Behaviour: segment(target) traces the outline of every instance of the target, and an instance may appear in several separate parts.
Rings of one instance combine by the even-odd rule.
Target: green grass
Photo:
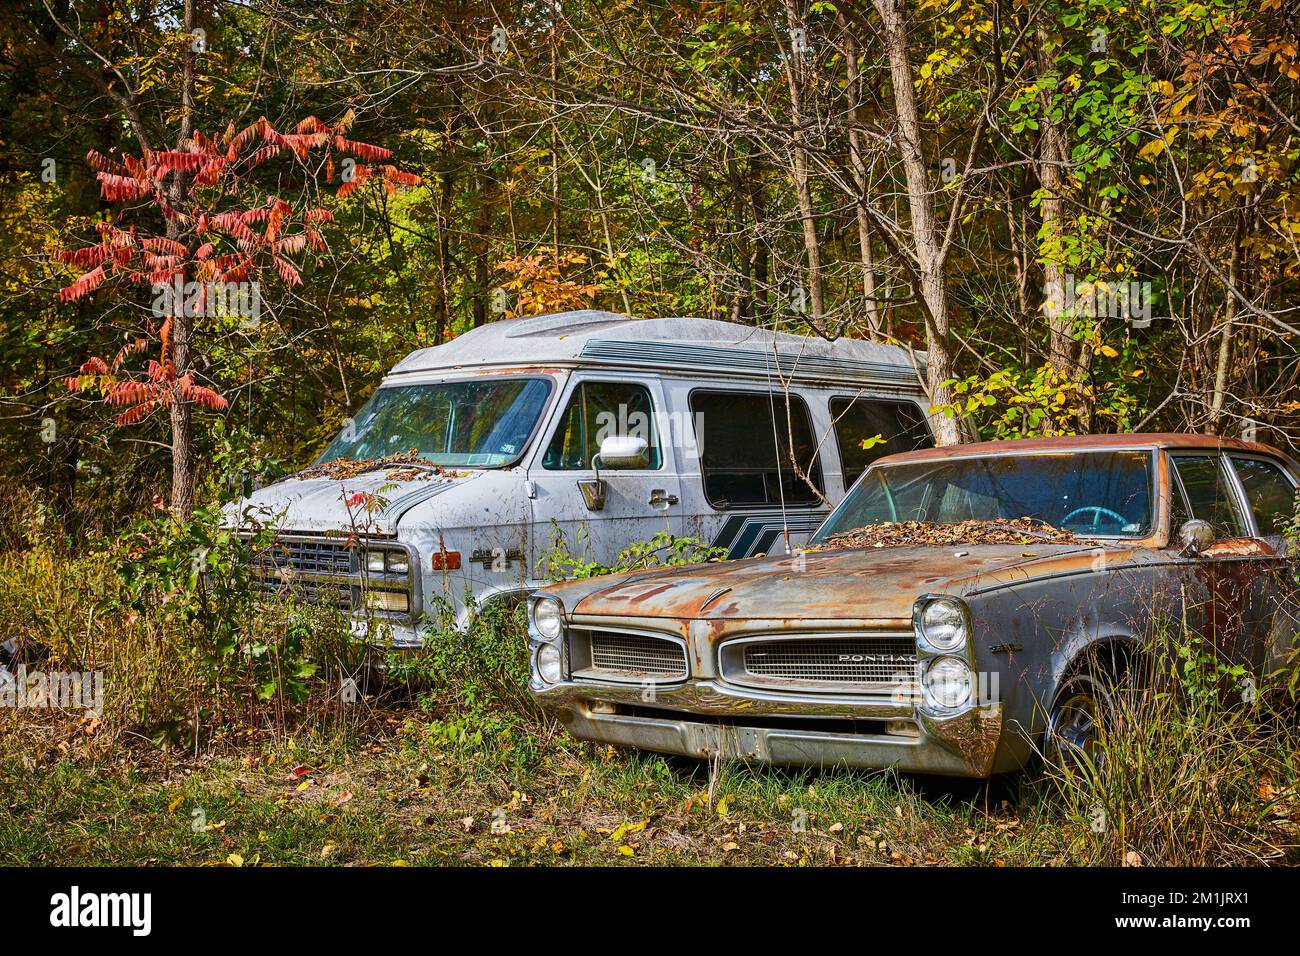
[[[446,740],[440,723],[419,710],[378,716],[367,730],[278,745],[249,741],[242,752],[200,759],[151,753],[107,758],[88,743],[35,762],[9,756],[0,762],[0,862],[12,864],[256,864],[294,865],[445,864],[510,865],[781,864],[1031,864],[1068,862],[1057,855],[1069,838],[1036,787],[1019,794],[1014,785],[907,779],[886,773],[792,771],[727,763],[719,767],[654,755],[597,748],[557,735],[531,751],[526,761],[491,747],[474,752]],[[196,833],[196,811],[208,827]]]

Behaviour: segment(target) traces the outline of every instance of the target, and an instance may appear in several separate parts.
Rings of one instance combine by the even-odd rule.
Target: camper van
[[[495,321],[442,345],[415,351],[396,365],[314,465],[228,507],[231,521],[256,516],[274,525],[276,541],[257,558],[268,591],[298,590],[317,600],[336,602],[363,624],[378,621],[393,646],[418,646],[424,614],[447,601],[463,627],[476,606],[522,598],[546,582],[547,560],[561,538],[569,553],[610,565],[622,549],[662,533],[697,538],[733,558],[786,551],[802,544],[875,458],[932,444],[919,376],[922,357],[901,348],[847,339],[832,342],[699,318],[637,319],[595,310]]]

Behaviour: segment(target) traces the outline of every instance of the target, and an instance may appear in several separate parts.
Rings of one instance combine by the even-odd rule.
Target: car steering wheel
[[[1065,527],[1074,517],[1085,513],[1091,513],[1096,516],[1091,524],[1095,527],[1098,523],[1098,518],[1105,517],[1113,520],[1122,526],[1128,523],[1125,517],[1111,509],[1099,506],[1084,506],[1075,509],[1065,516],[1060,523]]]

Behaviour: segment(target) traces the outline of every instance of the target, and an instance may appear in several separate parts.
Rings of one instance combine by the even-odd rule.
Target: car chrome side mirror
[[[1178,530],[1177,537],[1180,547],[1180,556],[1187,557],[1194,557],[1199,555],[1215,543],[1216,536],[1212,526],[1206,521],[1199,519],[1192,519],[1182,524]]]

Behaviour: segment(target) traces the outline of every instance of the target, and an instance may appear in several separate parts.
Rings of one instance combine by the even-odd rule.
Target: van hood
[[[227,520],[242,523],[250,519],[286,530],[314,532],[350,532],[354,527],[366,533],[395,536],[401,518],[418,506],[444,496],[459,498],[470,488],[480,486],[488,472],[466,470],[421,476],[411,480],[393,481],[383,469],[344,479],[321,477],[301,479],[290,476],[224,508]],[[368,513],[364,502],[347,505],[359,493],[379,500],[373,513]]]

